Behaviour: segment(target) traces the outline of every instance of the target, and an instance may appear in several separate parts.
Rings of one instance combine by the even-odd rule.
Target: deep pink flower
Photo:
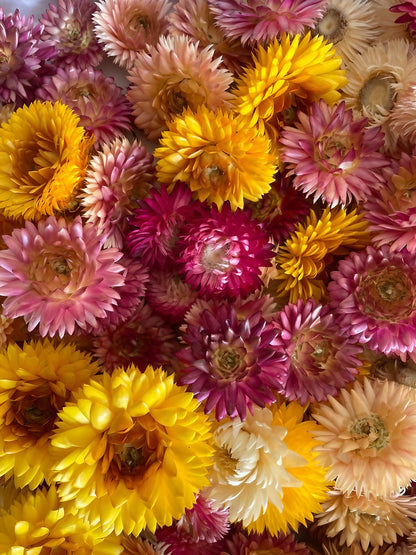
[[[359,202],[371,195],[373,191],[382,187],[385,182],[381,169],[389,165],[389,161],[378,150],[383,144],[383,135],[379,127],[366,128],[367,118],[353,120],[353,110],[345,110],[345,102],[331,108],[324,100],[310,105],[307,112],[298,112],[298,122],[293,126],[285,126],[280,136],[281,158],[287,165],[289,175],[294,175],[293,186],[302,191],[308,196],[312,195],[315,202],[321,198],[333,206],[339,203],[345,204],[353,200]]]
[[[339,262],[338,270],[331,273],[331,281],[328,286],[330,306],[337,315],[337,322],[343,332],[373,350],[387,354],[397,355],[404,360],[408,353],[413,359],[416,346],[416,256],[404,250],[400,252],[392,252],[386,245],[377,250],[370,246],[363,251],[350,253],[348,257]]]
[[[83,226],[79,216],[69,223],[62,218],[57,220],[52,216],[38,222],[37,226],[27,220],[24,228],[14,230],[10,236],[2,236],[8,248],[0,251],[0,294],[6,297],[3,306],[3,315],[13,318],[23,316],[31,332],[38,324],[41,337],[58,334],[61,338],[65,333],[72,334],[77,330],[97,325],[97,319],[106,317],[112,312],[120,297],[119,288],[124,285],[125,267],[116,263],[123,254],[117,249],[102,249],[102,244],[92,225]]]
[[[267,43],[283,33],[296,34],[302,34],[306,27],[313,26],[315,20],[322,16],[327,0],[266,0],[212,0],[208,0],[211,11],[214,15],[216,23],[224,32],[227,37],[240,39],[243,44],[248,42],[252,44],[260,42]]]
[[[356,356],[362,352],[363,348],[337,327],[334,316],[328,306],[319,305],[315,300],[311,299],[305,302],[301,299],[295,304],[288,304],[274,317],[274,323],[279,331],[283,346],[290,360],[290,365],[282,387],[284,396],[290,400],[299,400],[303,406],[308,402],[320,402],[326,400],[328,395],[335,395],[345,384],[354,380],[362,361]]]
[[[391,12],[402,14],[395,21],[396,23],[401,24],[406,24],[408,32],[412,36],[416,36],[416,4],[415,0],[408,0],[394,5],[389,8]]]
[[[195,221],[184,229],[182,242],[183,250],[178,261],[184,265],[185,280],[200,291],[202,295],[213,295],[228,296],[232,298],[245,297],[252,292],[262,287],[263,283],[260,277],[263,268],[271,265],[270,261],[274,255],[272,243],[268,243],[268,236],[259,223],[252,219],[250,212],[239,209],[233,212],[230,207],[229,203],[225,203],[220,213],[216,205],[211,206],[210,213]]]
[[[89,66],[98,66],[103,56],[101,47],[98,43],[93,31],[92,15],[96,9],[95,3],[88,0],[57,0],[56,4],[49,3],[49,9],[40,17],[40,22],[45,27],[41,40],[50,40],[56,48],[56,52],[52,60],[57,68],[66,65],[75,65],[82,68]]]
[[[205,413],[214,412],[218,421],[226,416],[245,418],[247,409],[252,413],[253,403],[262,407],[275,401],[274,389],[281,389],[282,375],[287,372],[287,357],[276,338],[277,330],[263,318],[261,312],[256,312],[245,318],[239,318],[235,307],[230,301],[197,301],[186,318],[181,340],[187,345],[176,354],[184,364],[179,383],[188,387],[199,401],[205,401]]]

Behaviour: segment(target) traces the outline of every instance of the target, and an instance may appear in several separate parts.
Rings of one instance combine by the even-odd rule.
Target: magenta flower
[[[268,243],[268,236],[259,223],[252,219],[249,211],[243,211],[239,209],[233,212],[230,207],[229,203],[225,203],[220,213],[216,205],[211,206],[210,213],[186,227],[184,231],[183,244],[184,249],[179,258],[179,262],[184,264],[184,270],[185,280],[200,291],[202,295],[213,295],[228,296],[232,298],[245,297],[252,292],[262,287],[263,283],[260,277],[263,268],[271,265],[270,261],[274,255],[272,243]]]
[[[42,32],[42,25],[34,25],[34,17],[21,16],[18,9],[12,14],[5,15],[2,8],[0,8],[0,101],[6,103],[15,103],[18,107],[35,99],[33,93],[39,83],[40,76],[45,72],[45,61],[49,59],[54,55],[55,47],[50,41],[41,42]]]
[[[284,126],[280,140],[282,161],[288,164],[288,175],[294,175],[293,186],[302,191],[308,196],[313,195],[314,203],[321,198],[333,206],[339,203],[345,204],[351,200],[362,201],[386,183],[381,170],[390,163],[378,150],[383,144],[383,135],[379,127],[366,128],[367,118],[354,120],[352,110],[345,110],[345,102],[331,108],[324,100],[311,104],[307,112],[298,112],[298,122],[293,126]]]
[[[27,220],[24,228],[14,230],[10,236],[2,236],[8,248],[0,251],[0,294],[6,297],[3,304],[3,315],[13,318],[23,316],[30,332],[38,325],[41,337],[58,335],[73,334],[75,330],[85,330],[88,325],[95,327],[98,319],[106,317],[112,312],[120,297],[119,288],[124,285],[125,267],[116,263],[123,254],[117,249],[102,249],[102,245],[93,227],[89,225],[83,226],[79,216],[69,223],[62,218],[57,220],[52,216],[35,225]]]
[[[214,14],[217,25],[223,30],[225,35],[230,38],[240,38],[242,44],[248,43],[253,44],[261,42],[266,43],[272,40],[282,33],[297,34],[303,34],[305,27],[310,27],[314,25],[315,20],[322,16],[327,0],[270,0],[266,2],[262,0],[209,0],[210,11]]]
[[[369,245],[364,251],[354,252],[339,262],[338,270],[331,273],[331,281],[328,286],[330,305],[337,315],[337,323],[343,332],[373,350],[390,355],[399,355],[404,361],[407,353],[413,358],[416,345],[416,255],[404,250],[400,252],[392,252],[386,245],[377,250]]]
[[[57,67],[68,65],[75,65],[79,68],[84,68],[88,66],[98,66],[103,56],[101,47],[98,43],[93,31],[92,15],[96,10],[96,4],[87,0],[57,0],[56,4],[49,3],[49,9],[40,17],[40,22],[44,27],[42,39],[51,41],[57,50],[52,60]]]
[[[187,345],[176,354],[184,364],[179,383],[188,387],[199,401],[205,401],[205,413],[215,412],[216,419],[220,420],[227,415],[245,420],[247,409],[252,413],[253,403],[261,407],[276,401],[273,389],[281,390],[282,374],[286,374],[288,364],[287,357],[277,339],[277,330],[263,318],[261,312],[256,312],[245,318],[239,318],[235,307],[230,301],[218,301],[202,302],[196,301],[185,321],[182,341]]]
[[[345,384],[354,380],[362,361],[356,356],[364,350],[354,340],[342,333],[335,323],[335,319],[328,306],[319,306],[313,298],[305,302],[301,299],[295,304],[288,304],[275,316],[274,323],[279,331],[283,346],[290,360],[288,372],[284,377],[285,381],[282,385],[284,396],[290,400],[299,400],[303,406],[308,402],[320,402],[326,400],[329,395],[335,395]]]
[[[401,24],[406,24],[408,32],[412,37],[416,36],[416,4],[415,0],[408,0],[394,5],[389,8],[391,12],[402,14],[395,21],[396,23]]]

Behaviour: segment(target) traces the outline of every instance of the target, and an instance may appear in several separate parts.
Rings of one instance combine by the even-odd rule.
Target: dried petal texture
[[[396,23],[401,24],[406,24],[408,33],[414,38],[416,35],[416,2],[413,0],[408,0],[408,1],[397,3],[390,7],[390,11],[394,13],[400,14],[395,21]]]
[[[252,412],[255,405],[262,407],[275,402],[274,389],[278,389],[282,379],[281,375],[287,372],[287,357],[276,338],[278,332],[263,317],[261,311],[254,311],[245,316],[238,316],[238,306],[226,300],[218,301],[211,300],[204,302],[197,301],[186,317],[181,340],[186,346],[176,354],[183,364],[179,383],[188,386],[198,400],[205,401],[204,409],[206,413],[215,412],[215,417],[219,420],[227,416],[244,420],[248,411]]]
[[[412,354],[416,346],[416,256],[405,251],[393,252],[386,245],[377,250],[370,246],[361,252],[353,253],[339,262],[338,269],[331,273],[331,281],[328,286],[330,305],[337,315],[337,322],[345,334],[349,335],[373,350],[406,358],[406,354]]]
[[[131,105],[125,97],[122,88],[116,85],[113,77],[106,77],[101,70],[88,67],[81,71],[76,66],[72,65],[64,68],[58,68],[54,76],[44,79],[42,86],[37,92],[39,98],[53,102],[58,100],[70,107],[79,118],[79,123],[94,139],[94,145],[96,149],[129,131],[132,123]]]
[[[408,387],[389,381],[370,380],[364,377],[363,385],[356,381],[350,391],[343,388],[337,398],[330,397],[328,404],[314,405],[313,416],[323,426],[314,436],[323,444],[319,446],[321,462],[329,467],[327,477],[331,480],[335,480],[335,487],[347,494],[354,492],[358,495],[387,497],[405,487],[416,477],[414,458],[416,454],[416,399]]]
[[[372,244],[377,247],[384,245],[389,245],[391,250],[399,251],[405,248],[412,253],[416,253],[416,193],[414,189],[414,185],[416,178],[416,153],[409,154],[402,151],[398,162],[389,175],[385,186],[370,197],[364,205],[366,219],[370,222],[369,230],[373,233]]]
[[[371,546],[379,546],[396,543],[400,537],[407,536],[414,528],[414,521],[416,514],[416,502],[413,497],[402,495],[390,495],[386,497],[379,497],[372,495],[368,497],[354,493],[344,494],[337,490],[329,492],[330,499],[322,504],[323,512],[316,517],[317,524],[324,527],[325,534],[329,537],[338,537],[340,545],[352,546],[353,542],[361,543],[362,548],[365,552]]]
[[[251,218],[250,212],[239,210],[233,212],[227,202],[222,208],[220,213],[214,204],[208,214],[184,228],[182,240],[183,249],[179,257],[179,262],[183,264],[183,271],[186,281],[202,295],[210,297],[214,295],[231,298],[246,297],[251,293],[262,287],[261,269],[271,265],[270,260],[274,255],[273,244],[268,242],[268,235],[256,221]]]
[[[283,342],[284,349],[290,359],[290,365],[282,386],[284,396],[290,400],[298,399],[303,406],[308,402],[323,401],[327,399],[328,395],[336,395],[338,391],[348,383],[354,380],[363,362],[357,357],[362,351],[362,347],[358,345],[341,331],[336,325],[334,315],[328,307],[317,304],[312,298],[305,302],[301,299],[295,304],[288,304],[273,318],[273,323],[279,331],[279,336]]]
[[[248,553],[266,553],[278,555],[288,554],[293,555],[311,555],[310,551],[303,542],[297,542],[294,534],[285,535],[281,533],[275,536],[265,533],[261,534],[249,533],[236,527],[225,539],[224,544],[227,555],[245,555]]]
[[[41,42],[42,28],[40,24],[34,25],[34,17],[21,16],[17,9],[12,13],[5,15],[1,7],[0,12],[0,100],[4,103],[15,103],[18,107],[33,100],[33,92],[39,82],[39,76],[43,73],[45,62],[52,57],[55,51],[54,45],[49,41]]]
[[[392,12],[390,9],[393,5],[397,3],[397,0],[372,0],[371,5],[374,16],[377,19],[379,31],[378,42],[385,42],[392,39],[400,38],[412,41],[414,39],[408,31],[408,25],[404,23],[399,23],[396,21],[398,17],[396,13]]]
[[[317,462],[317,455],[311,451],[318,444],[311,434],[317,424],[309,420],[302,422],[303,409],[297,402],[278,407],[274,405],[270,408],[255,408],[252,415],[248,415],[245,421],[227,418],[215,425],[213,431],[216,450],[214,456],[214,464],[210,477],[211,485],[206,491],[206,495],[214,501],[214,506],[223,506],[230,509],[230,522],[240,522],[250,532],[262,533],[268,531],[272,536],[285,531],[289,525],[297,532],[299,523],[306,523],[306,519],[313,519],[312,513],[320,511],[320,502],[326,499],[325,469]]]
[[[322,101],[311,104],[305,112],[297,111],[298,121],[292,126],[284,126],[280,139],[280,158],[286,165],[287,175],[294,176],[293,186],[305,193],[306,197],[313,196],[313,201],[324,200],[332,207],[340,203],[344,205],[352,201],[360,202],[371,196],[375,190],[382,188],[386,182],[381,169],[389,165],[388,159],[378,151],[384,144],[383,134],[378,126],[366,130],[367,118],[354,119],[352,110],[346,110],[344,101],[332,108]]]
[[[341,95],[337,90],[346,85],[345,71],[340,69],[341,63],[341,57],[337,56],[332,44],[328,44],[321,36],[312,37],[309,31],[303,38],[298,34],[291,39],[286,33],[279,40],[275,39],[265,48],[259,46],[253,57],[253,63],[244,70],[244,74],[236,80],[236,87],[234,91],[236,96],[235,105],[237,112],[249,119],[252,124],[266,122],[294,103],[293,97],[298,97],[309,102],[316,101],[322,98],[330,105],[338,101]]]
[[[51,60],[57,68],[67,65],[75,65],[79,68],[85,68],[89,66],[97,66],[103,58],[102,49],[94,34],[92,16],[96,9],[96,5],[88,0],[57,0],[56,4],[51,3],[41,17],[40,22],[43,26],[42,40],[49,40],[57,50]]]
[[[103,145],[101,150],[91,157],[90,163],[80,195],[80,202],[84,216],[87,222],[93,224],[98,234],[105,238],[104,246],[123,249],[126,235],[131,228],[129,220],[137,206],[137,200],[146,197],[155,182],[155,173],[152,154],[147,150],[145,146],[135,140],[131,144],[125,136],[124,138],[115,139],[112,143]]]
[[[245,118],[219,109],[214,112],[201,105],[196,112],[187,109],[168,124],[168,131],[163,132],[159,147],[153,152],[157,160],[157,175],[160,181],[168,185],[171,191],[176,181],[183,181],[201,202],[215,203],[220,209],[225,201],[229,201],[232,209],[243,208],[244,199],[255,201],[269,191],[276,171],[275,157],[270,152],[270,140],[254,126],[250,126]]]
[[[284,33],[291,35],[298,33],[302,35],[306,28],[313,26],[315,20],[321,16],[325,7],[326,0],[222,0],[209,0],[210,11],[214,14],[216,23],[223,31],[225,35],[235,39],[240,39],[243,44],[248,43],[255,45],[259,43],[267,43]]]
[[[11,236],[3,236],[8,249],[0,251],[0,294],[7,297],[3,304],[3,315],[13,318],[23,316],[30,332],[38,326],[41,337],[58,335],[62,338],[65,333],[72,335],[76,329],[85,329],[87,325],[96,326],[98,318],[103,318],[111,312],[120,297],[118,290],[124,283],[125,267],[117,263],[123,254],[116,249],[103,249],[99,238],[91,225],[83,226],[79,216],[69,224],[62,218],[58,220],[51,216],[46,220],[41,220],[37,226],[27,221],[24,228],[14,230]]]
[[[314,210],[310,210],[310,214],[305,223],[299,223],[286,241],[280,246],[276,257],[277,271],[274,277],[276,292],[276,296],[284,299],[288,297],[289,302],[296,303],[298,299],[306,300],[313,297],[318,303],[327,298],[326,281],[327,281],[326,264],[329,255],[342,255],[347,253],[352,249],[360,250],[370,243],[370,234],[367,230],[368,223],[355,209],[349,213],[344,208],[332,209],[326,207],[319,219]]]
[[[220,68],[221,58],[214,58],[215,51],[212,44],[202,49],[186,35],[161,37],[156,47],[149,46],[146,51],[139,52],[129,73],[129,79],[132,83],[127,92],[127,98],[132,102],[136,126],[144,131],[149,139],[157,139],[167,127],[168,122],[181,113],[185,107],[194,111],[202,104],[211,110],[230,107],[230,100],[234,97],[228,90],[233,80],[232,73],[225,69]]]
[[[87,138],[85,130],[79,125],[79,118],[70,108],[61,102],[41,102],[38,100],[14,112],[8,121],[0,126],[0,210],[7,217],[15,219],[21,218],[37,220],[60,211],[71,208],[86,171],[92,140]]]
[[[102,43],[105,53],[113,58],[116,63],[128,70],[132,67],[139,51],[157,43],[160,36],[166,34],[168,27],[168,21],[167,17],[172,7],[172,3],[168,0],[101,0],[96,3],[98,9],[93,13],[94,31],[99,43]]]
[[[92,527],[77,515],[71,514],[67,507],[60,503],[55,486],[48,489],[42,487],[33,493],[29,492],[22,493],[7,510],[0,511],[0,549],[2,553],[17,553],[35,555],[43,553],[79,553],[83,555],[120,555],[123,551],[120,543],[120,539],[115,536],[108,536],[97,526]]]
[[[137,535],[146,527],[154,533],[156,526],[172,525],[172,519],[179,519],[185,511],[193,506],[198,489],[208,485],[207,475],[212,462],[213,450],[211,428],[206,416],[198,409],[198,403],[191,394],[174,382],[174,376],[149,366],[142,371],[132,365],[125,369],[119,367],[110,375],[105,373],[92,379],[75,393],[72,401],[67,403],[61,411],[52,443],[55,448],[55,479],[60,482],[59,495],[63,501],[70,501],[85,512],[91,525],[100,523],[104,531]]]
[[[0,383],[0,475],[6,479],[11,479],[18,488],[28,487],[35,490],[44,480],[51,484],[51,448],[50,439],[58,412],[69,398],[71,393],[99,371],[99,365],[89,355],[78,351],[74,344],[52,344],[48,340],[26,343],[21,347],[11,342],[0,354],[0,368],[2,377]]]
[[[360,543],[355,542],[350,546],[345,546],[341,547],[339,544],[338,539],[328,540],[322,546],[324,555],[409,555],[406,551],[402,552],[396,545],[392,546],[388,545],[381,547],[377,546],[364,551],[362,548]]]

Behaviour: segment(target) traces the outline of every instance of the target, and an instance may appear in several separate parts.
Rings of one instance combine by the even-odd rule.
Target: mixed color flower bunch
[[[64,0],[56,0],[39,18],[0,10],[0,554],[279,555],[407,555],[416,553],[416,2],[389,0]],[[110,66],[127,77],[124,88],[107,72]]]

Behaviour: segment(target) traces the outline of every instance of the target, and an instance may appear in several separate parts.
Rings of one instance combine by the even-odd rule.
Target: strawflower
[[[39,326],[40,336],[53,336],[57,334],[61,337],[66,333],[72,335],[74,331],[97,325],[97,318],[103,318],[113,310],[120,296],[117,290],[124,284],[125,268],[117,262],[123,254],[117,249],[102,249],[101,241],[91,225],[83,225],[79,216],[67,223],[62,217],[57,221],[52,215],[48,219],[40,221],[37,226],[27,221],[24,228],[14,230],[10,236],[2,236],[8,248],[0,251],[0,294],[7,297],[3,303],[3,315],[13,318],[23,316],[30,332]]]
[[[0,126],[0,211],[9,218],[39,219],[71,207],[85,174],[92,140],[87,138],[85,130],[79,126],[79,119],[69,107],[59,101],[53,103],[36,101],[14,112],[8,121]]]
[[[166,129],[169,121],[176,116],[181,114],[185,107],[195,111],[201,104],[212,110],[219,108],[229,108],[233,95],[228,91],[233,79],[231,72],[219,67],[222,59],[213,57],[215,53],[212,44],[202,49],[185,35],[173,36],[161,37],[156,46],[149,46],[146,51],[138,53],[128,77],[132,84],[126,94],[133,107],[134,122],[138,128],[143,130],[149,139],[155,139]]]
[[[51,483],[51,448],[50,439],[58,412],[74,391],[99,370],[98,364],[92,360],[90,355],[78,351],[74,344],[59,344],[54,346],[48,340],[23,343],[22,348],[11,342],[0,354],[0,366],[2,378],[0,386],[1,401],[0,406],[1,417],[0,434],[0,475],[12,480],[17,487],[22,488],[27,486],[35,490],[44,480]]]
[[[398,551],[398,550],[396,545],[392,546],[388,544],[382,547],[376,546],[367,550],[363,550],[360,543],[355,542],[350,546],[340,546],[337,539],[326,541],[322,546],[324,555],[409,555],[405,552]]]
[[[413,0],[409,0],[397,3],[390,7],[390,12],[401,14],[395,21],[396,23],[401,24],[406,24],[408,33],[412,37],[416,37],[416,2]]]
[[[414,461],[416,454],[416,443],[413,438],[416,434],[416,401],[409,388],[390,381],[371,380],[364,378],[362,386],[357,380],[349,392],[343,388],[337,397],[329,397],[328,404],[314,405],[313,417],[323,426],[314,436],[320,443],[320,459],[328,468],[327,478],[335,481],[335,487],[347,494],[354,492],[358,495],[388,496],[407,486],[416,476]]]
[[[269,191],[276,169],[274,157],[270,152],[270,140],[253,126],[248,125],[245,118],[219,109],[213,112],[203,105],[194,112],[188,108],[168,124],[168,131],[163,132],[160,142],[161,146],[156,149],[154,154],[157,159],[157,175],[160,181],[168,185],[171,191],[176,181],[183,181],[200,201],[214,203],[220,208],[228,199],[232,209],[243,208],[244,199],[255,201]]]
[[[223,543],[224,549],[220,554],[233,555],[253,555],[257,553],[267,553],[271,555],[281,555],[285,554],[292,555],[311,555],[311,553],[304,543],[296,541],[294,534],[285,535],[281,533],[275,536],[265,533],[259,534],[249,533],[236,527],[225,539]]]
[[[75,506],[83,509],[92,525],[101,524],[105,531],[138,535],[146,526],[154,533],[156,526],[170,525],[173,519],[180,519],[186,508],[191,508],[195,501],[195,495],[201,487],[208,485],[207,474],[212,462],[213,449],[209,421],[198,408],[198,402],[183,388],[176,385],[173,376],[149,366],[142,371],[132,365],[127,368],[118,368],[110,375],[106,373],[95,377],[74,393],[73,401],[67,403],[61,411],[52,443],[56,453],[55,477],[59,484],[59,494],[62,500],[71,500]]]

